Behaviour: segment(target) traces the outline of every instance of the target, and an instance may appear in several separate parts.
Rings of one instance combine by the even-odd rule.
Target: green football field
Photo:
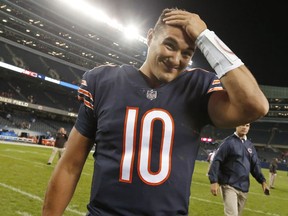
[[[37,145],[19,145],[0,142],[0,215],[11,216],[40,216],[44,195],[48,181],[57,161],[57,157],[51,166],[46,165],[51,152],[51,147],[45,147]],[[251,185],[247,203],[244,211],[243,216],[288,216],[288,207],[286,206],[288,202],[288,179],[287,172],[282,171],[278,171],[275,187],[276,188],[270,191],[271,195],[266,197],[263,193],[261,186],[251,176]],[[191,188],[191,194],[189,211],[191,216],[218,216],[223,215],[223,204],[220,196],[215,197],[210,194],[210,186],[206,174],[209,164],[205,161],[197,161],[193,178],[193,182]],[[91,181],[91,177],[93,169],[93,159],[92,154],[90,154],[85,166],[79,183],[73,198],[64,215],[68,216],[85,215],[86,211],[86,205],[89,199]],[[268,169],[263,169],[264,176],[268,179]]]

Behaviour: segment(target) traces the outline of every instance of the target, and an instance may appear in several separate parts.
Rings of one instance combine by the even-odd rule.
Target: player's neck
[[[158,87],[162,84],[162,82],[156,79],[153,79],[149,77],[140,70],[139,71],[139,72],[142,76],[146,82],[149,87],[153,89],[154,89]]]

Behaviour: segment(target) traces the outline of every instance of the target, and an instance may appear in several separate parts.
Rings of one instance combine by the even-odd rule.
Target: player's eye
[[[193,54],[193,52],[191,51],[184,51],[183,53],[182,51],[182,56],[187,59],[187,58],[191,58]]]
[[[176,47],[173,43],[169,42],[165,42],[164,44],[167,49],[172,51],[176,50]]]

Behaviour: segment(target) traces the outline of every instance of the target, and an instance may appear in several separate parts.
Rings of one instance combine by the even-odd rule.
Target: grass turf
[[[2,141],[0,144],[0,206],[1,211],[0,215],[11,216],[19,215],[26,216],[40,216],[45,190],[51,174],[57,162],[56,156],[51,166],[45,165],[52,151],[51,147],[45,147],[37,145],[9,144]],[[275,188],[270,191],[271,196],[265,196],[262,191],[261,185],[256,182],[252,176],[250,190],[247,202],[244,211],[243,216],[263,216],[267,215],[274,216],[288,216],[288,209],[286,205],[288,198],[287,194],[288,190],[287,178],[288,180],[287,172],[279,171],[275,183]],[[210,186],[206,174],[208,167],[208,163],[204,161],[197,161],[193,177],[193,182],[191,188],[191,194],[189,210],[189,216],[216,216],[223,215],[223,206],[221,196],[213,197],[210,192]],[[91,153],[87,160],[78,185],[73,198],[65,212],[64,216],[85,215],[86,211],[86,205],[89,199],[90,192],[91,178],[93,170],[93,158]],[[267,180],[269,176],[267,168],[262,170]]]

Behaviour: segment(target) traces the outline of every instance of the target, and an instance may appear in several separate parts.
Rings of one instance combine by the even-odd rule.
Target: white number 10
[[[158,109],[153,109],[146,112],[141,119],[141,123],[138,155],[137,162],[137,169],[140,179],[147,184],[152,185],[157,185],[161,184],[167,180],[171,171],[171,159],[174,135],[174,122],[170,114],[166,110]],[[138,114],[138,108],[132,107],[127,107],[126,112],[126,116],[124,128],[123,150],[120,167],[120,176],[119,180],[122,182],[131,183],[132,179],[133,168],[136,144],[136,137]],[[151,171],[150,163],[151,163],[153,129],[155,121],[161,121],[162,125],[162,136],[160,145],[159,162],[159,168],[157,172]]]

